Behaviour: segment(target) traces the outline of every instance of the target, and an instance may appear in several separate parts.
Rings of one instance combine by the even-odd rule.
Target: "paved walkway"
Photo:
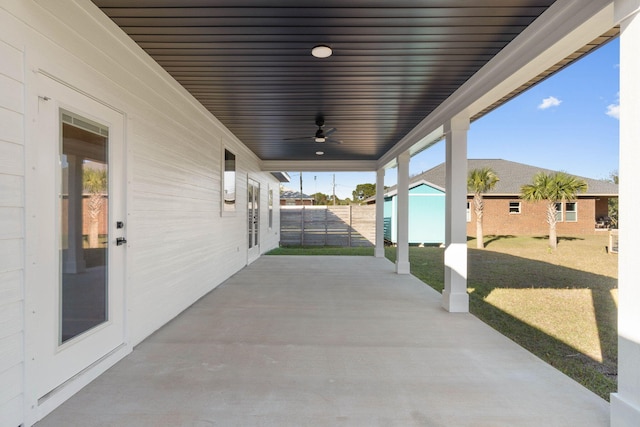
[[[440,295],[412,276],[397,276],[390,261],[368,257],[310,257],[262,256],[135,348],[134,352],[39,423],[37,427],[60,426],[368,426],[587,427],[608,425],[609,404],[468,314],[450,314],[440,308]]]

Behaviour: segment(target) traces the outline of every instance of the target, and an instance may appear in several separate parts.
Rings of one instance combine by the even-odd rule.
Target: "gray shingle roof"
[[[301,194],[299,191],[283,191],[280,195],[281,200],[282,199],[300,199],[301,197],[304,199],[312,199],[312,197],[304,193]]]
[[[468,170],[485,167],[491,167],[496,173],[500,179],[492,191],[485,194],[500,195],[519,195],[521,186],[532,182],[532,179],[535,174],[542,171],[546,173],[557,172],[552,170],[501,159],[468,159]],[[580,195],[599,196],[618,196],[618,185],[610,182],[577,176],[587,181],[588,189],[586,193]],[[411,178],[410,184],[420,180],[424,180],[434,184],[445,189],[445,164],[443,163],[435,167]],[[396,186],[392,186],[388,191],[395,190]]]

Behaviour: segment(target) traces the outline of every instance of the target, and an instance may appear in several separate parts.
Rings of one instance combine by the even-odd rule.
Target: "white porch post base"
[[[410,263],[405,261],[396,261],[396,273],[399,274],[410,274]]]
[[[86,271],[86,263],[84,259],[80,259],[77,255],[77,250],[71,248],[63,251],[63,272],[66,273],[75,274],[82,273]],[[68,253],[72,251],[74,253]]]
[[[618,393],[614,393],[610,395],[610,420],[611,426],[620,427],[637,427],[640,419],[640,408],[631,404],[628,402],[622,399]]]
[[[375,257],[380,258],[386,257],[385,256],[385,252],[384,247],[380,248],[381,247],[376,247],[374,253]]]
[[[467,292],[467,248],[466,243],[456,243],[451,245],[445,249],[444,259],[445,269],[445,288],[442,295],[442,307],[451,312],[468,312],[469,308],[469,296]]]
[[[451,293],[447,290],[444,290],[442,296],[442,304],[443,308],[449,312],[465,313],[469,311],[469,296],[466,292],[462,293],[461,292]]]

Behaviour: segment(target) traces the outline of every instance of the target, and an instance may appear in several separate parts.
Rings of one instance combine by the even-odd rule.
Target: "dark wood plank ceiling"
[[[324,150],[323,160],[377,160],[552,4],[554,0],[327,0],[320,2],[297,0],[93,0],[103,11],[254,152],[263,160],[317,160],[316,150]],[[290,138],[311,137],[316,133],[315,117],[324,116],[326,128],[338,128],[332,136],[342,141],[341,145],[316,143],[312,140],[284,140]],[[334,54],[325,60],[311,56],[310,49],[319,44],[331,45]]]

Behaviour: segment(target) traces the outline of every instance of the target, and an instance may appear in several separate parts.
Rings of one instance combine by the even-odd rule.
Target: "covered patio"
[[[292,0],[58,0],[0,1],[0,116],[0,425],[11,427],[39,425],[271,425],[588,426],[637,427],[640,423],[640,265],[637,261],[640,159],[640,0],[327,1],[322,4]],[[607,404],[468,314],[466,213],[467,135],[474,121],[616,36],[620,38],[619,220],[618,390]],[[368,172],[377,174],[375,258],[278,258],[261,256],[280,244],[277,192],[285,171]],[[408,213],[410,158],[443,140],[446,148],[444,291],[440,296],[409,274]],[[63,333],[64,273],[85,274],[81,201],[85,193],[82,165],[99,160],[107,175],[109,207],[102,309],[90,313],[97,326],[69,335]],[[384,260],[384,173],[397,167],[397,264]],[[316,47],[332,54],[316,56]]]
[[[264,256],[236,274],[135,348],[133,352],[37,424],[37,426],[208,426],[323,426],[327,425],[374,426],[608,426],[609,404],[467,313],[448,314],[441,306],[441,295],[413,276],[395,274],[394,264],[381,257],[314,257]]]

